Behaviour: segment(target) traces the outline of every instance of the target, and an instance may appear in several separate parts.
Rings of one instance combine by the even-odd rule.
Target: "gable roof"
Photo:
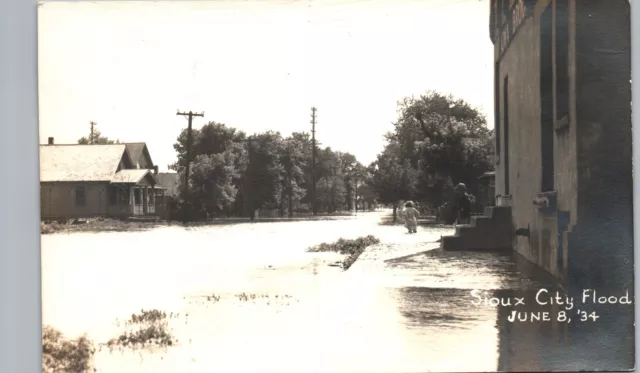
[[[82,145],[70,144],[68,145],[40,145],[40,182],[47,182],[99,181],[111,181],[118,168],[123,157],[129,157],[125,144],[93,145]]]
[[[161,187],[165,189],[165,196],[176,196],[178,193],[179,179],[177,173],[159,173],[155,175],[155,177]]]
[[[125,143],[125,144],[130,155],[132,160],[133,160],[134,164],[138,163],[140,158],[145,151],[146,149],[146,154],[149,159],[150,163],[151,161],[151,166],[153,166],[153,161],[152,161],[146,145],[146,143],[142,142],[138,143]]]
[[[145,169],[124,169],[117,172],[111,179],[111,183],[131,183],[136,184],[140,182],[144,177],[148,175],[153,178],[149,170]]]

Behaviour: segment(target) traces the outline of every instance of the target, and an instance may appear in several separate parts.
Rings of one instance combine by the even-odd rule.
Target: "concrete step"
[[[491,217],[485,216],[472,216],[471,218],[470,225],[481,229],[490,228],[494,225],[493,219]]]
[[[509,238],[502,235],[499,236],[495,235],[486,235],[482,240],[475,238],[457,236],[443,236],[441,242],[441,248],[446,251],[498,251],[511,250],[513,246],[512,242]]]
[[[132,216],[128,218],[129,221],[134,222],[143,222],[141,223],[148,222],[158,222],[160,219],[160,217],[155,215],[141,215],[137,216]]]
[[[490,217],[493,219],[506,220],[511,220],[511,207],[509,206],[487,206],[489,207],[485,207],[485,216]]]
[[[441,249],[446,250],[508,250],[512,249],[512,242],[513,236],[511,230],[511,207],[507,206],[491,206],[485,208],[485,216],[472,216],[470,224],[460,225],[456,226],[455,231],[455,235],[442,237],[441,242]]]

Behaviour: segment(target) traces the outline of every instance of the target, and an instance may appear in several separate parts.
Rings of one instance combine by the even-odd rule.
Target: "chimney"
[[[154,175],[157,175],[158,173],[158,167],[157,165],[153,167],[154,171]]]
[[[48,145],[54,145],[54,137],[49,137],[48,140]]]

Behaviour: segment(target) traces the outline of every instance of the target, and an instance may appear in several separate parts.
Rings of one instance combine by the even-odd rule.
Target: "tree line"
[[[318,212],[329,213],[355,209],[355,197],[373,197],[367,170],[351,153],[332,150],[329,146],[322,148],[316,140],[316,152],[315,169],[312,160],[313,145],[310,134],[301,132],[285,137],[278,132],[269,131],[249,136],[245,133],[230,126],[212,121],[197,129],[192,129],[192,143],[190,155],[191,165],[188,196],[181,195],[182,203],[188,202],[193,219],[217,216],[249,216],[254,219],[255,211],[261,208],[279,210],[281,216],[292,216],[296,213],[312,212],[312,186],[315,179],[315,207]],[[184,176],[187,159],[187,130],[183,129],[174,145],[177,155],[177,161],[168,167],[179,174],[180,190],[184,190]]]

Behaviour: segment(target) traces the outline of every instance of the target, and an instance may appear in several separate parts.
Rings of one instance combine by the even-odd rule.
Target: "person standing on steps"
[[[417,218],[419,217],[419,213],[414,207],[413,202],[409,201],[405,203],[404,217],[405,219],[405,225],[409,233],[417,233]]]
[[[460,183],[455,187],[456,199],[456,207],[457,217],[456,221],[453,225],[466,224],[470,224],[470,213],[472,201],[472,196],[466,193],[466,186],[464,183]]]

